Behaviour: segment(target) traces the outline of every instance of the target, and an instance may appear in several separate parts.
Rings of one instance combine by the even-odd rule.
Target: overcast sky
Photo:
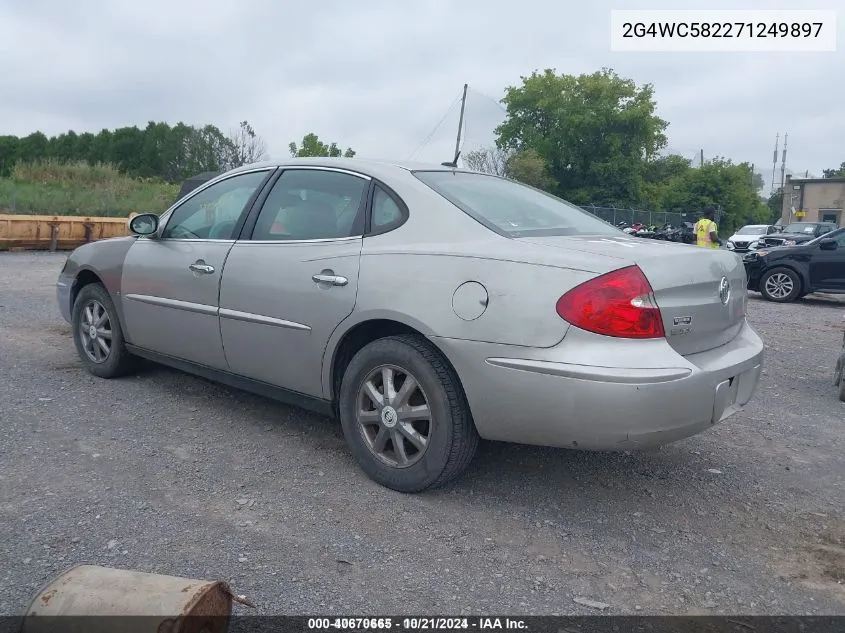
[[[776,132],[789,134],[787,168],[816,175],[845,161],[845,10],[838,13],[838,53],[611,53],[609,40],[610,8],[798,8],[800,3],[774,0],[705,3],[680,0],[563,2],[550,0],[327,0],[312,3],[265,0],[0,0],[0,134],[25,135],[39,129],[50,136],[71,129],[82,132],[162,120],[198,124],[212,123],[227,132],[246,118],[265,139],[273,158],[286,157],[288,143],[313,130],[322,139],[353,147],[359,156],[440,161],[451,158],[458,117],[457,102],[463,83],[469,83],[464,151],[492,142],[492,131],[505,114],[497,103],[507,85],[519,84],[521,75],[549,67],[568,73],[591,72],[608,65],[622,75],[655,86],[659,115],[669,121],[669,149],[693,159],[701,148],[707,158],[717,155],[753,162],[769,181]],[[842,0],[815,0],[810,9],[836,9]]]

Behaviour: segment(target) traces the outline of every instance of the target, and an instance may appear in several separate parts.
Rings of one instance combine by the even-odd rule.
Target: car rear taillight
[[[560,317],[577,327],[595,333],[613,337],[643,339],[665,337],[665,332],[661,314],[656,302],[651,285],[639,267],[635,265],[613,271],[590,280],[570,290],[557,301],[556,310]]]

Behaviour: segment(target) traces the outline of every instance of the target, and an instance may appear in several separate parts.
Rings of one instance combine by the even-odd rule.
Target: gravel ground
[[[279,614],[347,613],[682,614],[845,614],[845,459],[842,452],[845,409],[831,383],[845,305],[821,298],[784,306],[766,303],[752,294],[749,319],[767,342],[766,369],[757,395],[745,411],[709,432],[657,450],[631,454],[592,454],[486,442],[465,477],[446,489],[412,497],[389,491],[369,481],[349,458],[339,427],[330,420],[155,366],[137,376],[109,382],[91,377],[78,364],[69,330],[56,310],[53,284],[65,255],[44,253],[0,254],[0,562],[0,614],[21,614],[44,583],[69,566],[88,563],[196,578],[224,579],[256,602],[257,609],[236,608],[236,612]],[[599,610],[575,601],[604,603]]]

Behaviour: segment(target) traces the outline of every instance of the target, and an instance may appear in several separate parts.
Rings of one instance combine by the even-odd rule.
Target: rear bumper
[[[479,434],[485,439],[590,450],[617,450],[660,445],[697,434],[735,414],[750,400],[759,380],[763,359],[763,343],[747,322],[731,342],[714,350],[684,357],[676,353],[665,340],[618,342],[620,349],[643,344],[642,367],[603,367],[571,362],[564,342],[549,351],[439,338],[433,340],[451,360],[461,378]]]

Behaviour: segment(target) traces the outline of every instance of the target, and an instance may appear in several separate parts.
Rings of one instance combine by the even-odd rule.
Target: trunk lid
[[[744,322],[747,299],[745,268],[740,257],[727,250],[705,249],[690,245],[624,236],[563,236],[556,237],[518,238],[522,242],[538,247],[562,249],[575,253],[579,252],[601,255],[616,261],[615,269],[637,263],[649,281],[662,315],[667,341],[681,355],[695,354],[724,345],[736,336]],[[729,290],[725,299],[723,278]]]

